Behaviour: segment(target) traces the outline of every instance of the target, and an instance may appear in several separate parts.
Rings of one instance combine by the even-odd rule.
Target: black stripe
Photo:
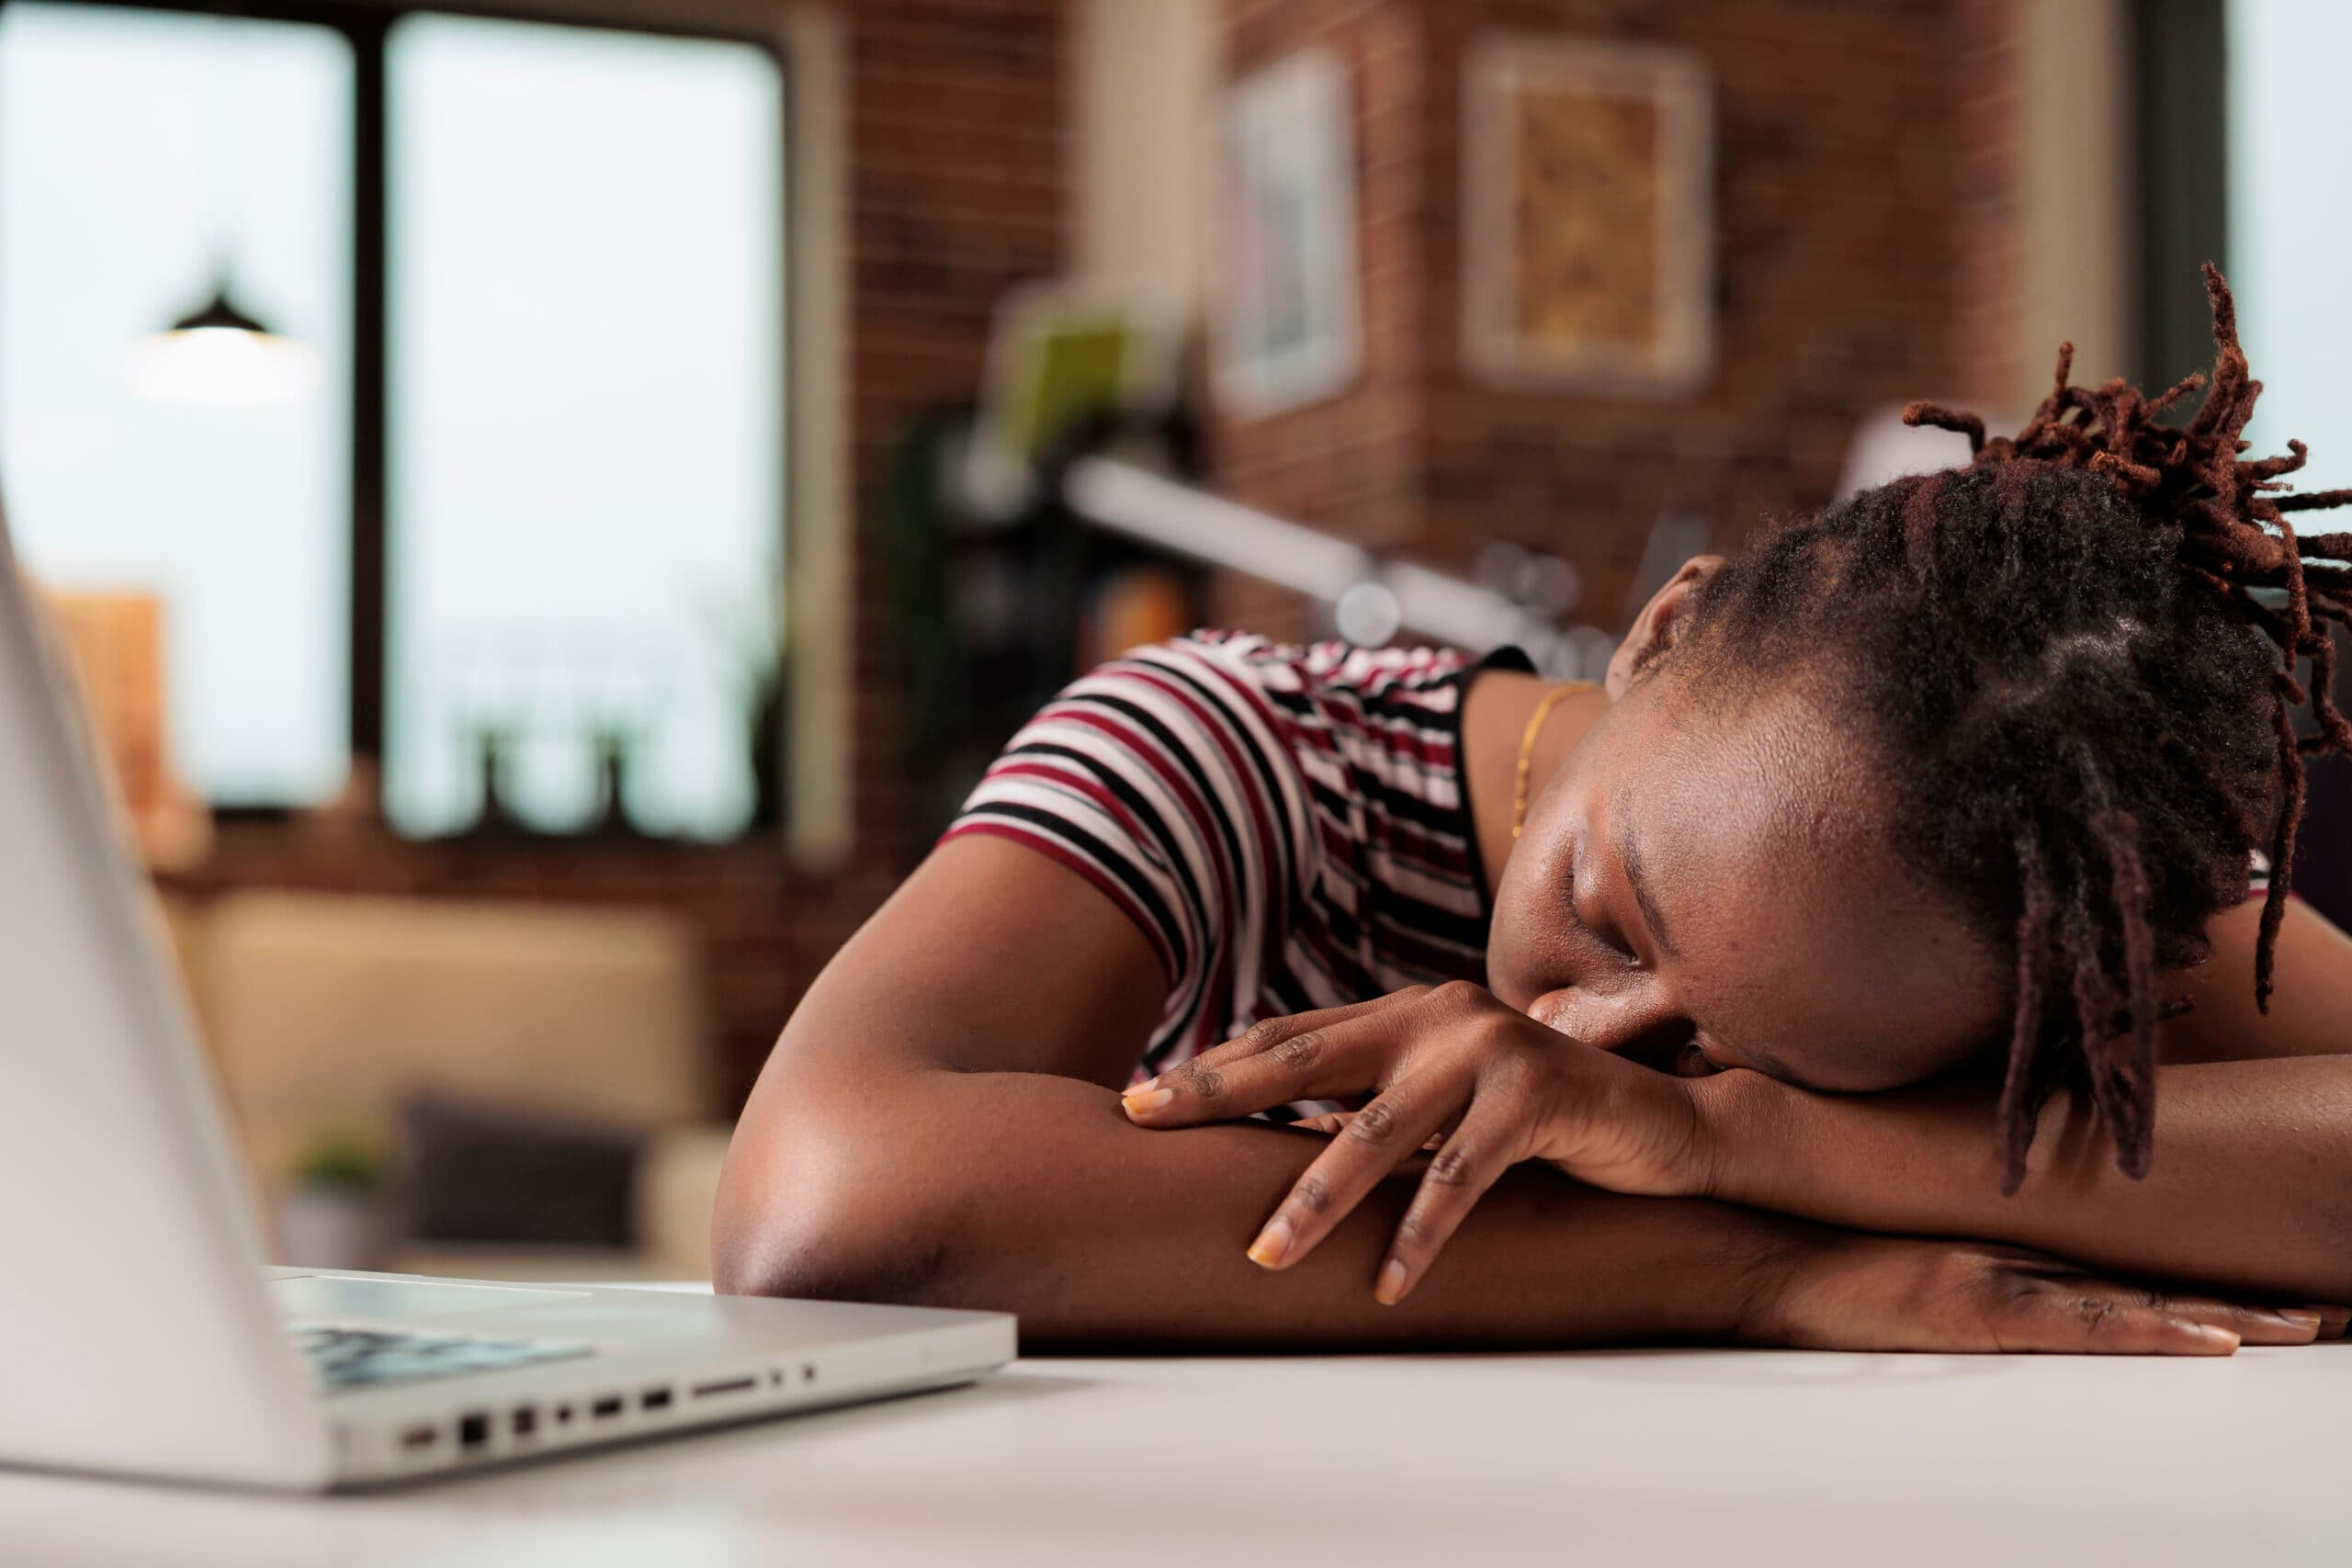
[[[1204,931],[1212,929],[1207,920],[1207,893],[1193,877],[1185,851],[1187,846],[1148,797],[1128,781],[1102,766],[1099,761],[1076,749],[1050,741],[1034,741],[1006,749],[1006,756],[1050,756],[1076,766],[1104,787],[1132,814],[1160,848]]]
[[[1218,682],[1204,681],[1190,671],[1171,666],[1146,663],[1147,667],[1189,687],[1210,710],[1219,715],[1231,739],[1258,773],[1269,818],[1268,829],[1275,855],[1283,857],[1282,865],[1262,867],[1261,876],[1269,888],[1280,886],[1286,917],[1295,912],[1299,893],[1296,872],[1298,847],[1294,842],[1280,772],[1251,734],[1246,714],[1236,712],[1232,705],[1240,700]],[[1290,769],[1295,777],[1298,772],[1294,759]]]
[[[1101,760],[1071,746],[1041,739],[1006,748],[1005,756],[1048,756],[1068,762],[1103,786],[1145,825],[1183,880],[1196,903],[1202,898],[1202,889],[1193,884],[1183,853],[1184,843],[1145,795],[1130,782],[1102,766]]]
[[[1190,775],[1202,799],[1204,812],[1216,826],[1227,858],[1227,864],[1234,872],[1242,872],[1247,863],[1227,811],[1194,750],[1176,735],[1162,720],[1132,700],[1100,693],[1090,693],[1071,699],[1072,703],[1100,706],[1124,716],[1153,736]]]
[[[1349,776],[1362,790],[1361,797],[1351,799],[1310,776],[1303,774],[1311,795],[1342,823],[1349,821],[1351,807],[1361,807],[1408,821],[1432,836],[1449,838],[1466,844],[1459,836],[1465,825],[1460,808],[1446,808],[1392,788],[1360,768],[1346,768]]]
[[[1216,952],[1229,948],[1231,926],[1240,913],[1228,900],[1220,900],[1221,921],[1212,917],[1207,890],[1199,885],[1190,866],[1184,844],[1148,798],[1129,782],[1103,769],[1100,761],[1073,748],[1045,741],[1033,741],[1008,749],[1006,755],[1051,756],[1078,767],[1098,782],[1139,819],[1139,826],[1158,841],[1205,944],[1196,972],[1189,959],[1180,980],[1188,974],[1197,981],[1193,993],[1176,1020],[1165,1021],[1170,1028],[1187,1025],[1204,1003]]]

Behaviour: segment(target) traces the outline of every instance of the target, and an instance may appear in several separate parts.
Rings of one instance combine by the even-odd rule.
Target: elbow
[[[953,1233],[909,1175],[918,1151],[886,1138],[869,1141],[832,1129],[790,1129],[791,1157],[781,1156],[766,1143],[739,1137],[730,1150],[713,1217],[711,1253],[712,1283],[718,1293],[922,1305],[956,1304],[949,1235]]]
[[[715,1226],[712,1251],[713,1285],[718,1293],[891,1304],[960,1305],[946,1286],[951,1271],[948,1248],[943,1241],[913,1239],[909,1229],[858,1211],[808,1204],[737,1225]]]

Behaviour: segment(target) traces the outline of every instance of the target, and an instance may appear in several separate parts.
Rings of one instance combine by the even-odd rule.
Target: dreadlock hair
[[[2286,494],[2307,452],[2248,460],[2241,435],[2260,391],[2238,343],[2233,299],[2218,270],[2204,268],[2217,347],[2215,366],[2152,399],[2118,378],[2095,389],[2069,385],[2072,344],[2060,348],[2054,388],[2018,435],[1989,438],[1977,414],[1915,402],[1905,421],[1966,434],[1973,458],[1966,468],[1898,479],[1769,533],[1698,590],[1677,655],[1823,672],[1864,718],[1891,791],[1893,847],[1912,874],[1958,897],[1989,946],[2014,954],[2016,990],[1999,1113],[2005,1192],[2021,1185],[2041,1109],[2062,1082],[2085,1089],[2125,1172],[2137,1179],[2150,1168],[2159,971],[2201,962],[2208,918],[2248,896],[2253,852],[2267,851],[2270,866],[2254,982],[2266,1012],[2302,802],[2305,753],[2352,754],[2352,728],[2330,694],[2335,652],[2328,624],[2352,625],[2352,532],[2298,536],[2289,514],[2352,502],[2352,491]],[[2184,427],[2157,421],[2201,386],[2207,396]],[[2317,733],[2299,739],[2293,711],[2307,705]]]

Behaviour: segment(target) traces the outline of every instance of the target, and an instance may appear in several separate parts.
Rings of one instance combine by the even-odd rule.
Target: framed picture
[[[1268,415],[1329,397],[1356,378],[1362,360],[1353,141],[1348,73],[1329,50],[1311,49],[1285,58],[1237,83],[1223,98],[1218,124],[1222,181],[1222,239],[1214,335],[1218,394],[1230,412],[1248,418]]]
[[[1713,360],[1712,107],[1704,66],[1684,51],[1548,39],[1489,39],[1468,55],[1464,84],[1464,357],[1473,375],[1497,384],[1550,389],[1666,395],[1690,390],[1705,379]]]

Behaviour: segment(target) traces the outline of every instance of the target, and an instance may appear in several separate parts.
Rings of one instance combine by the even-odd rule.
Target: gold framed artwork
[[[1476,46],[1465,60],[1463,349],[1471,374],[1499,386],[1670,396],[1704,381],[1713,363],[1712,103],[1704,65],[1686,51],[1554,39],[1493,38]]]

